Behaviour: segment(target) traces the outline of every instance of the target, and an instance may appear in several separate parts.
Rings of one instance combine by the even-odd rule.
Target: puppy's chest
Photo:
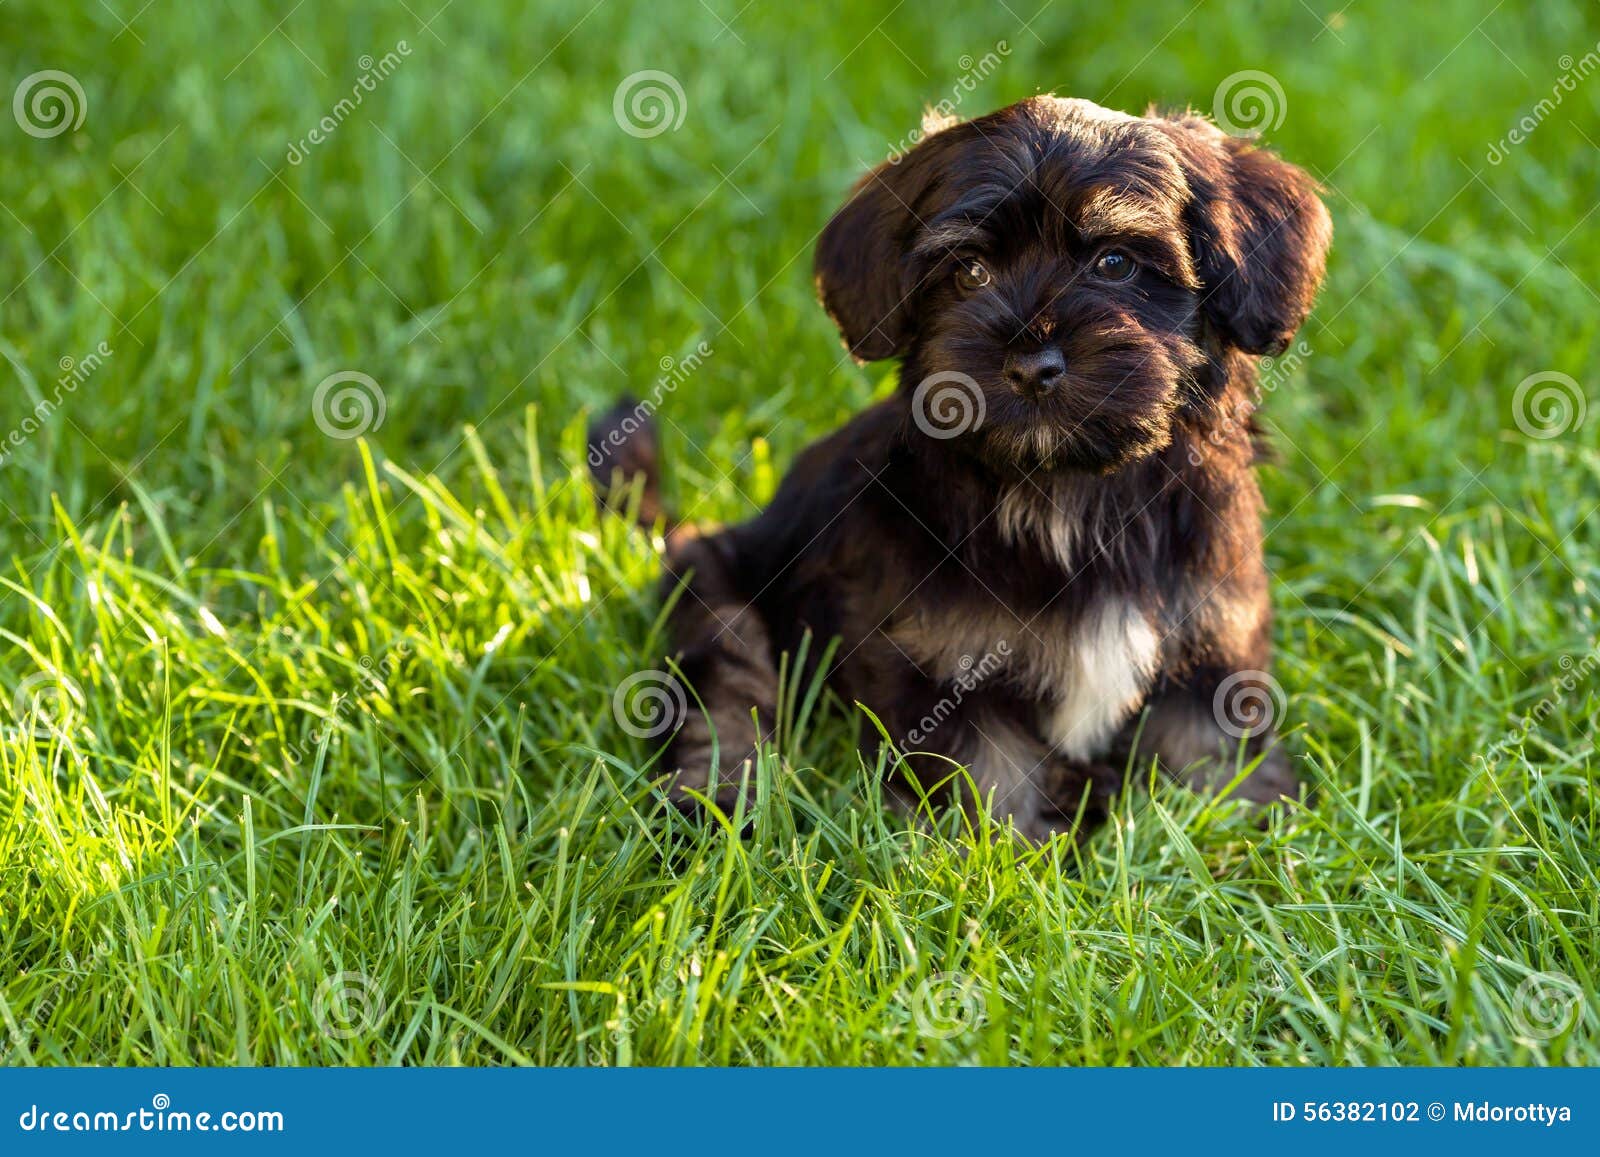
[[[1163,644],[1159,621],[1147,608],[1163,604],[1162,592],[1157,590],[1157,537],[1149,523],[1127,513],[1129,499],[1092,487],[1064,485],[1047,488],[1021,486],[1002,495],[989,525],[994,534],[963,570],[973,578],[956,602],[916,610],[889,634],[931,679],[967,686],[976,673],[1007,695],[1031,704],[1039,736],[1064,756],[1081,760],[1104,755],[1119,728],[1142,704],[1160,666]]]
[[[1102,755],[1120,726],[1143,702],[1159,665],[1160,639],[1145,612],[1129,597],[1106,595],[1077,613],[1041,614],[1031,621],[1001,612],[942,613],[935,617],[915,616],[888,630],[891,638],[931,679],[955,683],[989,682],[1034,705],[1040,736],[1066,757],[1081,759]]]

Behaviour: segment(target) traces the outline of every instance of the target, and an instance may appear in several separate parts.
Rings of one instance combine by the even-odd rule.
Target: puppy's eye
[[[1097,259],[1094,268],[1096,275],[1103,280],[1113,282],[1126,282],[1137,272],[1137,265],[1131,257],[1119,250],[1108,250]]]
[[[956,274],[956,281],[963,290],[970,292],[979,290],[991,284],[992,278],[988,270],[981,262],[974,260],[968,260],[961,265]]]

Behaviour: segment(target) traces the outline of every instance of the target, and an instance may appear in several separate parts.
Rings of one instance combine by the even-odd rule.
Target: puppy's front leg
[[[1164,771],[1197,790],[1218,791],[1233,781],[1241,769],[1261,757],[1259,763],[1233,791],[1233,797],[1264,804],[1298,796],[1299,785],[1276,738],[1276,720],[1282,706],[1281,693],[1263,671],[1207,667],[1188,673],[1183,679],[1163,681],[1150,698],[1145,716],[1130,723],[1126,747],[1138,746],[1133,758],[1147,762],[1153,754]]]
[[[1193,788],[1213,792],[1226,788],[1250,763],[1257,765],[1232,791],[1233,798],[1264,804],[1299,796],[1299,786],[1275,737],[1284,705],[1282,692],[1270,675],[1272,622],[1269,583],[1261,552],[1260,499],[1252,478],[1228,491],[1208,494],[1206,509],[1213,512],[1212,550],[1189,581],[1199,596],[1180,601],[1168,612],[1176,619],[1164,638],[1161,673],[1147,698],[1145,712],[1130,719],[1116,745],[1117,752],[1131,752],[1145,766],[1153,755],[1166,773]]]
[[[1075,834],[1080,813],[1097,819],[1120,786],[1122,776],[1108,765],[1095,766],[1064,760],[1036,733],[1028,708],[1000,695],[977,694],[951,708],[951,691],[927,682],[920,696],[901,695],[893,719],[902,729],[896,743],[906,754],[906,765],[925,791],[943,783],[943,790],[971,816],[986,808],[999,820],[1010,820],[1019,834],[1038,844],[1057,834]],[[970,782],[959,774],[954,764],[965,765]]]

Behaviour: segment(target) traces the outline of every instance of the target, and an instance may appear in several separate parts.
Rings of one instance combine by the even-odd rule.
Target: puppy
[[[1252,420],[1259,356],[1281,352],[1313,306],[1331,237],[1331,220],[1308,174],[1195,115],[1133,117],[1078,100],[1041,96],[931,134],[908,154],[867,174],[821,234],[814,264],[820,299],[858,361],[901,358],[900,389],[800,455],[768,509],[748,522],[705,533],[667,524],[666,587],[683,589],[669,620],[678,665],[693,690],[665,756],[676,800],[707,794],[729,810],[749,783],[740,773],[777,713],[779,654],[796,654],[804,636],[840,640],[825,676],[841,697],[872,709],[904,756],[903,798],[932,793],[1009,818],[1022,836],[1039,841],[1101,811],[1130,768],[1150,765],[1201,789],[1236,783],[1235,796],[1262,804],[1297,792],[1266,711],[1271,621]],[[620,438],[621,408],[597,422],[590,443],[628,446],[627,471],[644,475],[644,510],[660,511],[653,435]]]

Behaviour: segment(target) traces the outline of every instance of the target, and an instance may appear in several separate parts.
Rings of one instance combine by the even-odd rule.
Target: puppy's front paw
[[[756,795],[755,755],[751,754],[741,761],[720,769],[715,776],[698,764],[678,768],[665,785],[666,797],[681,814],[697,820],[705,818],[707,800],[728,817],[733,817],[742,803],[747,813],[754,807]]]
[[[1294,774],[1282,747],[1273,746],[1254,769],[1229,792],[1229,797],[1257,804],[1267,805],[1301,799],[1303,786]]]
[[[1226,795],[1226,798],[1261,805],[1267,805],[1300,798],[1302,787],[1290,767],[1287,756],[1279,746],[1273,746],[1241,780],[1240,774],[1255,757],[1234,751],[1200,758],[1179,766],[1175,777],[1186,786],[1198,792]]]
[[[1037,812],[1026,819],[1015,817],[1018,831],[1034,843],[1042,843],[1056,836],[1066,836],[1080,842],[1095,830],[1110,812],[1117,794],[1124,785],[1125,777],[1120,769],[1107,762],[1054,760],[1046,770],[1041,783],[1043,797]]]

